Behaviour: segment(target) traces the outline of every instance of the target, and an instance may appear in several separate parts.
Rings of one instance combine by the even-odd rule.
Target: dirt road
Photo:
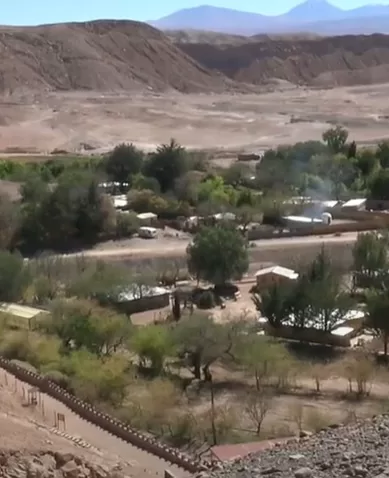
[[[120,243],[113,242],[111,247],[104,249],[93,249],[82,252],[85,257],[107,259],[112,258],[151,257],[176,256],[185,254],[186,249],[190,240],[180,240],[170,239],[159,246],[158,241],[148,240],[133,240],[134,247],[129,246],[121,247]],[[337,236],[316,236],[266,239],[253,241],[254,245],[253,251],[267,250],[271,251],[277,249],[285,251],[297,247],[325,245],[338,244],[353,244],[357,237],[358,233],[354,232],[350,232]],[[77,257],[81,253],[73,253],[62,256],[65,257]]]
[[[54,426],[54,417],[55,413],[60,413],[64,415],[66,426],[66,433],[71,436],[81,438],[92,446],[100,451],[103,456],[106,455],[117,458],[117,461],[123,462],[130,471],[132,478],[149,478],[162,477],[166,469],[171,470],[177,478],[188,478],[190,474],[179,468],[155,456],[137,448],[125,442],[92,424],[84,420],[69,409],[65,405],[51,397],[42,393],[41,398],[43,405],[40,409],[40,414],[38,418],[47,426]],[[0,373],[4,386],[13,391],[15,400],[22,401],[23,387],[26,394],[30,387],[29,385],[19,380],[16,380],[16,387],[14,377],[3,369],[0,369]],[[62,423],[60,429],[63,430]]]

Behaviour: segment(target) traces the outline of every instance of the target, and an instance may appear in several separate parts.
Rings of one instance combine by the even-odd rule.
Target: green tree
[[[152,191],[157,194],[160,193],[160,188],[159,183],[155,178],[151,177],[147,177],[140,173],[138,173],[132,177],[132,181],[131,185],[132,189],[139,190],[147,190]]]
[[[236,190],[231,186],[225,184],[223,178],[220,176],[215,176],[207,179],[199,185],[198,193],[198,197],[200,202],[210,202],[215,203],[221,205],[232,205],[236,204],[237,196]]]
[[[128,207],[138,213],[151,212],[156,214],[160,214],[166,211],[169,205],[167,200],[151,191],[146,189],[144,190],[130,190],[127,196]]]
[[[64,348],[68,350],[79,350],[83,348],[98,356],[110,356],[129,339],[132,330],[131,323],[125,316],[116,314],[115,312],[99,307],[95,304],[85,301],[74,301],[70,303],[57,302],[52,306],[51,317],[42,325],[46,331],[59,337],[62,342]]]
[[[141,367],[150,369],[155,376],[160,375],[163,371],[166,358],[173,355],[173,341],[170,331],[167,326],[159,325],[151,325],[144,327],[139,327],[130,342],[130,349],[138,355]]]
[[[389,170],[388,169],[384,170],[378,172],[380,173],[375,174],[371,181],[369,185],[369,191],[368,191],[370,199],[381,200],[389,200]]]
[[[199,186],[202,181],[204,177],[204,173],[202,172],[192,170],[187,172],[176,180],[174,190],[176,196],[178,200],[182,201],[186,201],[190,204],[194,206],[198,204],[198,198]]]
[[[8,249],[14,244],[16,240],[16,236],[19,226],[20,214],[19,207],[10,200],[7,196],[0,193],[0,249]]]
[[[205,227],[195,236],[192,243],[187,247],[188,265],[189,270],[196,278],[210,282],[216,285],[221,285],[226,283],[231,280],[239,280],[247,270],[249,266],[247,245],[245,240],[238,230],[230,226],[224,225],[213,227]]]
[[[344,150],[348,137],[348,131],[344,128],[339,125],[338,124],[335,128],[331,128],[324,132],[322,136],[323,141],[327,144],[328,148],[334,153],[340,153],[344,152]]]
[[[154,177],[159,183],[162,194],[174,189],[175,181],[188,170],[188,160],[186,150],[182,147],[172,138],[169,144],[164,144],[158,147],[156,152],[150,155],[149,159],[145,163],[144,170],[144,174],[149,177]]]
[[[286,283],[275,284],[267,288],[261,292],[261,295],[253,294],[252,298],[256,309],[260,312],[262,317],[266,318],[271,326],[275,328],[280,327],[283,323],[283,322],[289,318],[291,311],[291,297],[293,293],[293,289]]]
[[[380,164],[382,168],[387,169],[385,168],[389,168],[389,141],[384,141],[380,143],[379,142],[376,154]]]
[[[16,302],[20,300],[30,281],[28,270],[24,265],[23,257],[19,254],[0,250],[0,301],[9,302]]]
[[[135,212],[127,211],[127,214],[121,213],[117,213],[116,224],[116,234],[118,238],[126,238],[131,237],[138,232],[140,225],[140,220]]]
[[[381,288],[388,274],[388,241],[386,235],[376,232],[359,233],[353,248],[353,277],[354,285],[358,287],[369,288]]]
[[[366,326],[382,339],[384,350],[384,356],[387,357],[388,353],[389,331],[389,291],[387,289],[379,291],[371,291],[367,298],[367,309]]]
[[[238,345],[234,350],[234,356],[239,364],[241,364],[250,374],[254,375],[256,390],[261,391],[271,377],[276,374],[276,370],[281,361],[290,360],[287,350],[281,343],[263,336],[259,336],[248,331],[238,343]]]
[[[324,332],[331,332],[341,320],[342,321],[350,310],[352,303],[347,294],[343,291],[342,287],[341,278],[335,274],[332,274],[320,281],[316,282],[313,286],[310,294],[311,300],[311,306],[312,316],[317,327]]]
[[[183,358],[196,379],[201,379],[201,371],[206,382],[211,380],[210,366],[217,360],[228,355],[233,349],[236,340],[238,339],[242,324],[232,323],[226,325],[215,323],[212,318],[201,314],[196,314],[186,319],[182,319],[176,325],[173,330],[173,335],[177,350],[178,355]]]
[[[99,239],[104,233],[114,231],[116,215],[113,206],[106,196],[99,192],[96,180],[90,173],[72,173],[61,176],[55,189],[39,197],[34,196],[32,202],[24,202],[22,209],[21,241],[24,248],[31,250],[42,249],[68,249],[73,246],[83,244],[89,244]]]
[[[128,362],[124,356],[117,355],[101,360],[93,354],[84,349],[81,350],[73,351],[62,363],[62,371],[71,377],[71,383],[77,394],[81,398],[92,403],[99,403],[104,402],[116,407],[121,405],[125,397],[130,378],[127,372]]]
[[[363,178],[367,179],[371,177],[371,176],[379,167],[379,161],[376,155],[372,150],[368,149],[364,149],[359,151],[355,158],[354,164],[359,171]]]
[[[107,157],[104,163],[105,170],[108,176],[112,181],[116,181],[121,183],[131,181],[132,177],[140,172],[143,164],[144,153],[132,144],[127,144],[123,143],[116,146],[112,152]]]

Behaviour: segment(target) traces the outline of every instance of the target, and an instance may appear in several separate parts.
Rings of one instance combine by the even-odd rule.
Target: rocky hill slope
[[[368,36],[343,36],[322,38],[274,39],[261,37],[257,42],[250,38],[244,44],[241,38],[230,43],[196,43],[185,41],[176,43],[183,51],[206,68],[217,70],[236,81],[260,84],[270,79],[276,78],[288,81],[292,83],[319,86],[355,85],[387,82],[389,77],[389,35],[382,35],[377,34]]]
[[[108,468],[86,462],[78,457],[69,453],[44,451],[33,453],[7,450],[9,451],[0,451],[0,476],[4,478],[50,478],[48,477],[62,478],[125,478],[123,474],[117,470],[109,470]]]
[[[282,444],[277,447],[258,454],[254,454],[233,463],[226,464],[222,470],[213,473],[211,478],[245,478],[250,476],[272,478],[334,478],[349,477],[372,478],[387,478],[389,474],[389,466],[388,462],[389,454],[389,416],[380,416],[375,418],[367,420],[351,425],[328,430],[298,441],[292,441],[288,444]]]
[[[0,93],[31,90],[59,90],[63,91],[74,90],[116,91],[145,87],[158,91],[169,89],[175,89],[182,92],[217,91],[236,88],[233,82],[214,72],[208,70],[171,43],[163,33],[146,24],[129,21],[101,21],[87,23],[61,24],[36,27],[0,27]]]

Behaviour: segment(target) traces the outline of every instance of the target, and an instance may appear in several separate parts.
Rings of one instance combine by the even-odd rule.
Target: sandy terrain
[[[23,388],[26,394],[30,387],[19,380],[15,380],[13,376],[1,369],[0,370],[0,448],[25,448],[29,450],[49,449],[65,451],[69,448],[73,453],[82,454],[90,461],[95,462],[104,461],[112,466],[116,463],[120,463],[126,473],[134,478],[148,478],[162,476],[165,469],[171,469],[177,477],[189,476],[186,472],[115,437],[93,425],[83,420],[60,402],[45,394],[41,395],[43,406],[32,410],[28,407],[23,407]],[[90,450],[75,446],[71,440],[62,438],[52,432],[54,417],[54,413],[63,413],[66,421],[66,432],[69,436],[82,438],[90,446]],[[59,431],[63,431],[62,424]]]
[[[373,143],[387,137],[389,122],[389,106],[386,101],[389,91],[389,84],[372,86],[318,90],[291,86],[258,95],[216,95],[147,94],[135,93],[131,95],[84,93],[62,93],[19,97],[13,96],[0,98],[0,152],[16,148],[21,151],[46,153],[58,148],[74,151],[82,149],[85,143],[94,148],[96,152],[103,151],[122,141],[135,142],[138,146],[150,149],[174,136],[184,146],[196,148],[261,150],[281,144],[320,138],[323,131],[338,122],[349,129],[351,137],[361,143]]]

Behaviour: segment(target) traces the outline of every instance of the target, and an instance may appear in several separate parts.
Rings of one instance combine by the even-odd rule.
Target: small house
[[[48,313],[48,311],[41,309],[31,307],[14,303],[0,303],[0,316],[4,318],[6,325],[11,328],[23,329],[32,330],[36,328],[38,323],[40,319],[44,318]]]
[[[352,199],[346,202],[341,206],[342,210],[349,210],[358,211],[365,210],[366,208],[366,199],[360,198],[355,198],[357,199]]]
[[[157,222],[158,218],[159,217],[155,214],[151,212],[144,212],[146,213],[141,213],[137,215],[137,219],[138,218],[141,225],[142,226],[155,226]]]
[[[277,266],[268,267],[260,270],[256,272],[255,276],[257,285],[259,289],[264,288],[270,287],[275,284],[278,284],[284,282],[293,281],[297,279],[299,275],[298,273],[291,269],[276,265]]]

